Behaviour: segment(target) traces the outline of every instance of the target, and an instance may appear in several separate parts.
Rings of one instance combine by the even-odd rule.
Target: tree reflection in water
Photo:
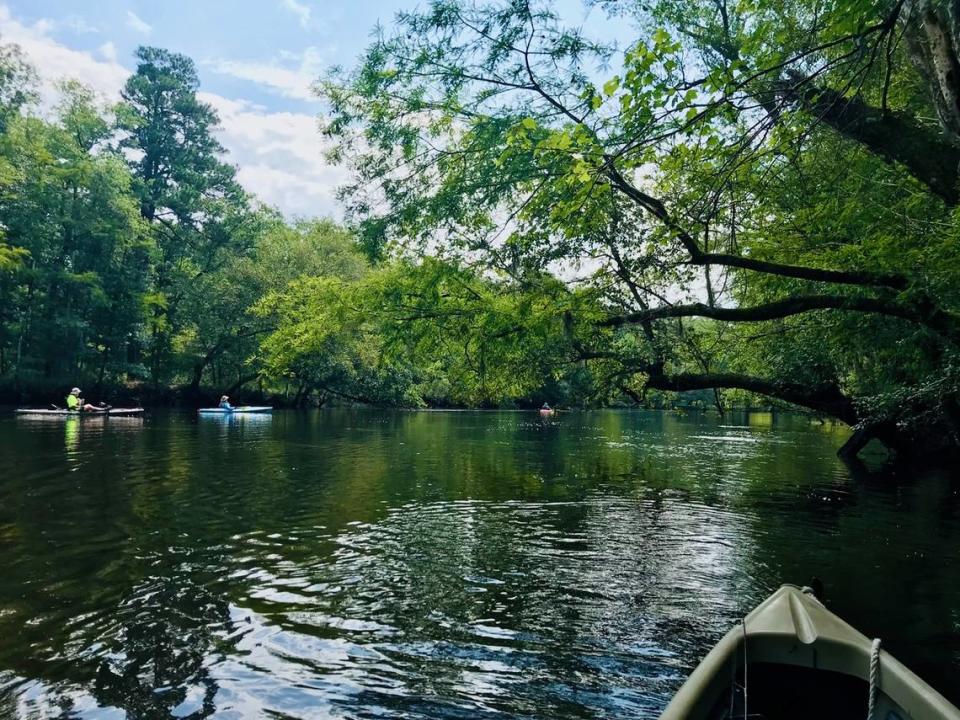
[[[130,596],[119,606],[115,617],[109,620],[108,635],[100,633],[95,640],[101,658],[91,690],[99,704],[123,709],[129,718],[153,718],[170,716],[175,708],[177,717],[202,718],[213,714],[218,686],[210,674],[208,664],[212,653],[230,633],[229,604],[194,582],[185,573],[173,576],[149,578],[135,587]]]

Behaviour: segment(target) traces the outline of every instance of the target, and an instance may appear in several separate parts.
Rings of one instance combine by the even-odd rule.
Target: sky
[[[133,53],[139,45],[155,45],[188,55],[196,62],[201,82],[201,98],[217,109],[222,123],[218,136],[228,152],[227,160],[237,166],[239,182],[265,202],[279,208],[287,217],[342,216],[335,189],[347,179],[345,168],[330,165],[324,158],[324,141],[318,131],[318,118],[324,108],[311,92],[310,85],[332,65],[353,66],[379,23],[388,27],[399,10],[415,9],[419,0],[219,0],[99,0],[90,3],[67,0],[0,0],[0,42],[15,42],[23,48],[44,82],[44,101],[49,107],[55,100],[54,82],[65,77],[77,78],[110,100],[117,100],[124,81],[135,67]],[[608,33],[617,31],[597,9],[587,9],[577,0],[560,0],[557,5],[566,20]]]

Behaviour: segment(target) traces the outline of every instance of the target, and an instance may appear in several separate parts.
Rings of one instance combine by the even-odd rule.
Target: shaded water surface
[[[399,413],[332,411],[230,419],[164,415],[134,419],[0,419],[0,717],[161,718],[167,717],[654,718],[702,654],[743,614],[782,582],[824,578],[830,606],[893,652],[957,703],[960,694],[960,494],[955,473],[929,470],[886,476],[853,475],[834,457],[844,432],[790,417],[684,418],[652,413],[605,412],[563,415],[546,420],[524,413]]]

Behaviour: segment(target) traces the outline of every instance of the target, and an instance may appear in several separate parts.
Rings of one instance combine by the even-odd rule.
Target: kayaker
[[[76,412],[83,411],[102,411],[110,408],[102,403],[99,407],[85,402],[80,396],[81,391],[78,387],[74,387],[70,392],[66,398],[66,402],[67,410]]]
[[[230,411],[231,411],[235,408],[229,403],[229,398],[227,395],[223,395],[220,399],[219,404],[219,408]]]

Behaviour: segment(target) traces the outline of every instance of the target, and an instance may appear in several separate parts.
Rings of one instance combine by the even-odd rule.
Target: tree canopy
[[[195,399],[209,386],[232,392],[259,379],[265,390],[283,391],[288,373],[265,376],[259,343],[272,328],[252,310],[267,295],[304,276],[357,280],[367,264],[351,232],[326,219],[288,223],[278,213],[257,203],[240,187],[216,137],[219,122],[213,109],[199,100],[197,71],[189,58],[157,48],[139,48],[137,71],[127,80],[120,103],[109,107],[84,85],[72,80],[61,85],[59,107],[43,115],[36,106],[36,76],[15,45],[0,46],[0,337],[0,379],[7,394],[43,397],[57,402],[70,386],[83,383],[97,393],[150,391],[157,397],[174,388]]]
[[[567,359],[597,365],[604,380],[634,397],[651,390],[733,389],[783,400],[887,436],[895,430],[955,432],[957,311],[956,223],[958,143],[956,116],[955,29],[940,4],[843,0],[833,3],[702,0],[596,3],[637,29],[637,42],[621,50],[565,25],[548,3],[520,1],[482,4],[442,0],[403,15],[370,46],[357,67],[328,76],[321,89],[332,110],[324,131],[338,142],[334,157],[351,165],[356,179],[342,194],[364,243],[374,256],[429,250],[495,280],[505,295],[539,292],[566,321],[562,341]]]

